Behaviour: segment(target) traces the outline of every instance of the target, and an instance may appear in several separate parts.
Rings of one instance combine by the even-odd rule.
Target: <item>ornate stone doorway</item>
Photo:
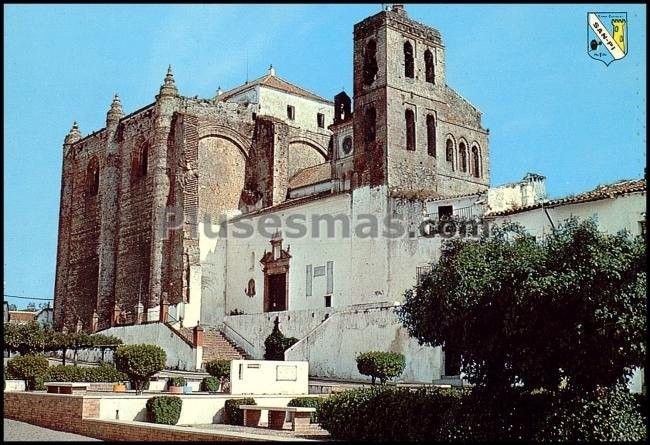
[[[282,250],[282,239],[279,233],[276,232],[271,241],[272,248],[270,252],[265,252],[260,262],[263,264],[264,277],[264,312],[280,311],[284,311],[288,309],[289,262],[291,257],[288,250]]]

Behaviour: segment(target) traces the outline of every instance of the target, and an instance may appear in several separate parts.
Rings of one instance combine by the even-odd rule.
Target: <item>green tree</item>
[[[48,360],[44,356],[36,355],[23,355],[10,359],[7,363],[7,373],[16,378],[23,379],[25,382],[25,387],[27,391],[36,389],[37,380],[41,379],[41,385],[42,383],[42,378],[46,373],[48,369]]]
[[[646,301],[646,263],[645,244],[640,237],[632,238],[625,231],[614,235],[600,232],[595,221],[569,219],[539,243],[519,226],[508,224],[493,227],[492,233],[477,240],[449,240],[444,243],[440,260],[416,287],[405,292],[405,302],[397,312],[408,332],[422,343],[454,349],[460,352],[464,372],[472,383],[493,388],[506,388],[517,383],[529,389],[541,388],[556,390],[562,382],[569,389],[586,391],[601,386],[610,386],[626,379],[634,366],[643,366],[645,357]]]
[[[33,321],[26,324],[21,324],[5,323],[4,328],[4,348],[12,352],[17,352],[21,355],[32,354],[45,351],[45,347],[48,342],[48,333],[37,323]]]
[[[152,376],[164,368],[166,361],[166,353],[162,348],[156,345],[140,344],[138,345],[122,345],[117,348],[114,354],[114,361],[117,369],[122,372],[126,373],[131,381],[136,391],[141,392],[145,383],[149,381]]]
[[[401,375],[405,368],[405,358],[403,354],[393,352],[371,351],[359,354],[356,358],[357,366],[358,370],[361,374],[371,376],[373,386],[378,378],[383,385],[387,380]]]
[[[277,316],[274,322],[274,327],[270,335],[265,340],[265,349],[264,360],[273,360],[284,361],[284,352],[299,340],[294,337],[286,337],[280,330]]]

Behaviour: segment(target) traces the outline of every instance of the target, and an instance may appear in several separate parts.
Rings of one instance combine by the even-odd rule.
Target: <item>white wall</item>
[[[572,216],[585,219],[596,215],[600,230],[610,233],[615,233],[625,228],[633,235],[640,235],[639,221],[643,221],[642,212],[646,211],[645,191],[611,198],[575,204],[571,204],[547,208],[548,214],[556,226]],[[551,231],[551,223],[542,208],[493,218],[495,222],[500,224],[506,221],[518,222],[524,225],[529,233],[540,238],[548,235]]]
[[[229,394],[219,395],[182,395],[174,395],[180,397],[183,401],[178,425],[189,425],[219,423],[223,423],[225,401],[232,398],[243,397]],[[119,420],[127,420],[146,421],[146,403],[149,398],[161,394],[151,393],[145,393],[141,395],[104,395],[100,397],[99,419],[116,419],[116,410],[119,410]],[[265,405],[286,406],[291,399],[301,395],[255,395],[246,397],[253,397],[258,405]],[[266,419],[264,411],[260,419]],[[91,395],[84,398],[93,398]]]
[[[271,394],[276,395],[299,394],[308,394],[309,363],[305,361],[234,360],[231,362],[230,377],[230,393],[234,395],[253,394]]]
[[[327,127],[333,123],[334,109],[333,103],[327,103],[287,93],[264,86],[259,86],[259,104],[260,114],[267,115],[279,118],[293,126],[297,126],[303,129],[318,132],[328,132]],[[287,117],[287,105],[293,105],[295,109],[295,120],[289,120]],[[321,113],[325,115],[325,123],[324,128],[319,128],[317,124],[317,113]]]
[[[356,300],[351,288],[351,280],[355,272],[351,260],[351,239],[343,237],[341,222],[335,222],[333,237],[327,238],[327,222],[320,223],[320,237],[316,239],[311,236],[313,219],[316,215],[340,215],[350,219],[351,196],[344,193],[303,205],[252,216],[241,220],[241,224],[247,224],[255,230],[249,238],[236,238],[235,232],[241,233],[237,222],[228,224],[227,237],[216,240],[203,237],[200,242],[202,267],[202,307],[201,322],[208,324],[218,324],[224,315],[235,309],[249,314],[262,313],[264,297],[264,273],[260,260],[266,251],[271,251],[270,236],[275,229],[267,228],[269,233],[265,234],[258,230],[260,222],[269,221],[268,214],[280,217],[283,239],[283,249],[290,251],[288,309],[293,310],[325,308],[326,276],[312,276],[312,295],[306,293],[307,265],[312,265],[312,275],[316,267],[327,266],[328,261],[333,263],[333,278],[332,307],[350,304]],[[304,215],[301,224],[307,228],[306,236],[294,237],[295,231],[287,227],[287,219]],[[250,279],[255,280],[256,293],[253,297],[246,295],[245,290]]]
[[[402,327],[392,307],[362,309],[335,313],[307,337],[288,349],[285,353],[286,360],[308,360],[310,367],[310,374],[316,377],[372,381],[370,377],[361,375],[357,370],[356,357],[359,353],[371,351],[386,351],[402,353],[406,359],[406,367],[398,381],[413,383],[430,383],[434,380],[440,379],[443,372],[441,351],[439,347],[420,346],[414,338],[409,337],[406,329]]]
[[[196,370],[197,349],[193,348],[183,340],[167,326],[161,323],[151,323],[147,324],[126,326],[117,326],[98,332],[105,335],[112,335],[122,339],[124,344],[148,344],[157,345],[164,349],[167,356],[166,367],[171,368],[177,368],[183,370]],[[85,361],[98,361],[101,357],[99,350],[89,350],[87,351],[79,351],[78,358]],[[112,355],[111,351],[106,351],[106,360],[112,360]],[[67,357],[71,357],[70,350]]]

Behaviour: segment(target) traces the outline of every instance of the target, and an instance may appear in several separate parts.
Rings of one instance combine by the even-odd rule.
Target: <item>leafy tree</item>
[[[8,306],[8,310],[12,311],[16,311],[17,310],[17,306],[14,304],[9,304]]]
[[[162,348],[156,345],[141,344],[137,345],[122,345],[117,348],[114,354],[114,361],[117,369],[122,372],[126,373],[131,381],[136,391],[141,392],[144,384],[156,373],[164,369],[166,361],[166,353]]]
[[[31,311],[36,312],[37,310],[36,304],[33,302],[31,302],[26,306],[25,310],[27,311]]]
[[[44,356],[30,355],[23,355],[10,359],[7,363],[7,373],[18,379],[24,379],[26,390],[32,390],[36,389],[37,381],[43,377],[46,373],[49,365],[48,360]]]
[[[645,358],[646,300],[646,261],[645,244],[640,237],[633,238],[624,232],[613,235],[600,232],[594,220],[569,219],[542,241],[537,241],[519,226],[508,224],[493,227],[491,236],[485,235],[479,240],[449,240],[444,243],[441,258],[419,285],[405,293],[405,302],[397,312],[408,332],[422,343],[460,350],[463,369],[470,382],[496,389],[509,387],[517,382],[527,389],[542,388],[553,390],[564,384],[570,389],[587,391],[600,386],[610,386],[625,380],[635,366],[643,366]]]
[[[373,351],[360,354],[356,357],[357,366],[358,370],[361,374],[371,376],[373,386],[378,377],[382,385],[389,379],[399,376],[404,371],[405,365],[405,358],[403,354],[392,352]]]
[[[32,354],[39,352],[43,352],[48,341],[48,333],[37,323],[33,321],[26,324],[21,324],[5,323],[4,328],[4,348],[12,352],[17,352],[21,355]]]

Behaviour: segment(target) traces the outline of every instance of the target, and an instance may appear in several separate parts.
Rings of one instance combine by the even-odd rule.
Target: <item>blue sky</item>
[[[343,5],[74,5],[4,5],[4,294],[53,297],[63,139],[76,119],[83,135],[102,128],[113,94],[119,93],[126,114],[152,102],[171,63],[181,95],[212,97],[219,86],[226,90],[244,82],[247,64],[250,80],[264,74],[271,63],[279,76],[330,99],[343,88],[352,92],[352,25],[381,10],[381,4]],[[410,17],[440,30],[446,47],[447,83],[482,111],[484,126],[490,129],[491,185],[520,180],[530,170],[547,176],[547,189],[552,198],[582,191],[619,179],[643,177],[646,160],[646,5],[406,5]],[[628,15],[628,56],[607,66],[587,56],[587,13],[593,11],[625,11]],[[24,307],[29,301],[8,298],[9,302]]]

